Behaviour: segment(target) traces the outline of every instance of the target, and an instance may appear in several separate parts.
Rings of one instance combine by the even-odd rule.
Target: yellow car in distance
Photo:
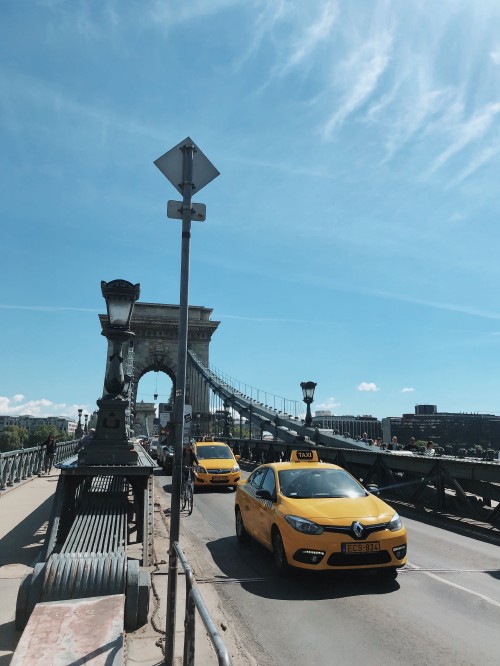
[[[235,498],[236,537],[243,542],[252,537],[272,551],[277,570],[284,575],[291,567],[312,570],[346,570],[379,569],[388,576],[395,577],[398,569],[406,564],[407,544],[406,529],[397,513],[382,500],[369,492],[343,468],[333,464],[319,462],[317,452],[313,450],[292,452],[290,462],[264,464],[255,469],[246,481],[239,482]]]
[[[222,442],[212,441],[204,441],[195,443],[195,452],[198,459],[198,467],[195,468],[195,487],[232,487],[234,491],[241,478],[240,468],[237,462],[239,456],[235,457],[230,447],[226,444]]]

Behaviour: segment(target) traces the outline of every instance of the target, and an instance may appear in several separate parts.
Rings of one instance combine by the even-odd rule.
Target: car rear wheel
[[[241,543],[245,543],[249,541],[249,535],[245,528],[242,516],[239,507],[236,507],[235,512],[235,527],[236,535],[238,539]]]
[[[280,575],[285,575],[290,572],[290,567],[288,563],[284,546],[282,538],[278,528],[274,527],[272,533],[272,547],[275,565]]]

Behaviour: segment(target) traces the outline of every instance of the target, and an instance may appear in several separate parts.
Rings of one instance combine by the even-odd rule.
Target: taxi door
[[[275,517],[275,501],[256,497],[255,537],[262,543],[268,546],[271,546],[271,530]],[[267,490],[274,499],[276,496],[276,488],[275,471],[271,468],[266,468],[266,472],[260,484],[259,490]]]
[[[256,496],[256,492],[260,487],[267,468],[263,467],[259,467],[252,473],[242,488],[243,494],[240,508],[246,531],[252,536],[257,537],[259,517],[259,508],[260,502]]]

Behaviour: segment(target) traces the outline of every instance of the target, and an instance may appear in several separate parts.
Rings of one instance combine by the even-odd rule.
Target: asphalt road
[[[302,571],[284,580],[275,573],[272,555],[256,543],[243,546],[237,542],[234,530],[234,493],[219,489],[214,491],[196,492],[193,516],[182,518],[182,530],[189,539],[194,571],[202,592],[205,582],[215,586],[223,608],[246,650],[258,666],[350,665],[387,666],[441,664],[460,666],[491,666],[500,664],[500,551],[498,546],[460,535],[410,519],[405,519],[409,537],[409,563],[395,581],[384,581],[375,574],[310,573]],[[170,491],[170,477],[161,477],[165,493]]]

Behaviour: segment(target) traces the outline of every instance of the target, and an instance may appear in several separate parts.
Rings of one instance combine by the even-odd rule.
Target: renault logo
[[[362,524],[358,522],[353,522],[352,525],[352,530],[355,536],[355,537],[359,539],[363,537],[364,533],[364,528]]]

